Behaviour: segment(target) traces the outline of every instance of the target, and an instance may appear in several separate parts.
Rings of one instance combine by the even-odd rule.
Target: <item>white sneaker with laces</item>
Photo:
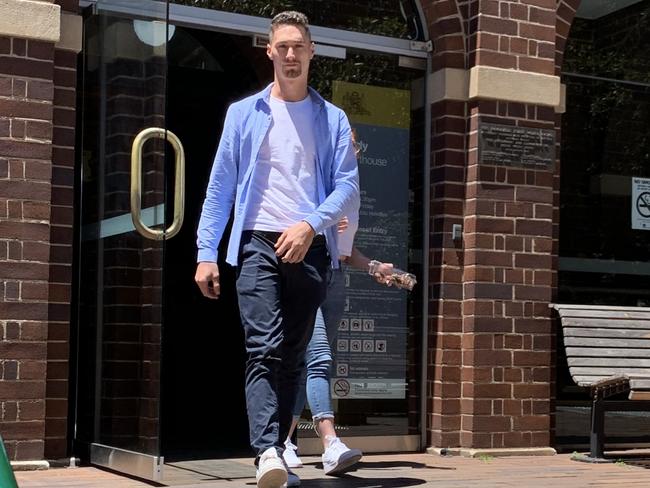
[[[290,439],[287,439],[284,444],[285,449],[283,453],[283,458],[286,464],[290,468],[301,468],[303,465],[301,460],[297,454],[297,446],[292,443]]]
[[[322,456],[322,460],[324,471],[326,475],[338,475],[350,470],[362,457],[362,452],[358,449],[350,449],[337,437],[331,437],[329,436],[325,438],[330,442]]]
[[[286,468],[275,447],[271,447],[261,454],[258,464],[256,479],[257,479],[257,488],[282,488],[287,483],[288,477]]]

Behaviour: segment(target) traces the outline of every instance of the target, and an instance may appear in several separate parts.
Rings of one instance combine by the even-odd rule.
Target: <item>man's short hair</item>
[[[269,33],[269,39],[272,40],[273,33],[279,26],[288,25],[293,25],[303,29],[308,39],[311,40],[311,35],[310,33],[308,19],[306,15],[297,11],[283,11],[274,16],[271,22]]]

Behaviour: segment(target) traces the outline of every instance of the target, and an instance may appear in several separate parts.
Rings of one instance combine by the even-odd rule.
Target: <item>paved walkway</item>
[[[364,457],[359,470],[339,478],[325,477],[320,468],[319,457],[305,457],[306,466],[296,471],[302,478],[302,488],[396,488],[422,486],[440,488],[550,488],[611,488],[622,486],[629,488],[650,488],[650,470],[631,460],[616,463],[595,465],[572,461],[569,454],[541,457],[521,457],[473,459],[457,457],[442,457],[426,454],[408,454],[404,455],[369,455]],[[16,473],[20,488],[145,488],[156,486],[90,467],[69,469],[52,469],[48,471]],[[185,474],[194,478],[186,484],[181,473],[175,472],[176,479],[172,481],[175,488],[255,488],[255,478],[219,479],[216,472],[209,472],[209,462],[203,461],[203,467],[184,467],[181,471],[191,471]],[[250,460],[231,460],[240,471],[249,474]]]

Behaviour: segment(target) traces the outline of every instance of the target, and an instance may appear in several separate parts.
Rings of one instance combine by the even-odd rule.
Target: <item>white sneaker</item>
[[[256,477],[258,488],[282,488],[287,483],[288,477],[287,471],[282,460],[278,455],[275,447],[271,447],[262,453],[259,460]]]
[[[292,443],[290,439],[287,439],[284,444],[285,448],[283,454],[283,458],[286,464],[290,468],[301,468],[303,465],[301,460],[297,454],[297,446]]]
[[[362,457],[362,452],[357,449],[350,449],[337,437],[329,437],[329,446],[322,455],[322,461],[325,475],[337,475],[345,472],[351,469]]]

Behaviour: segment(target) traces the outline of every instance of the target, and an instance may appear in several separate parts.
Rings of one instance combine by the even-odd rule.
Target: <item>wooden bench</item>
[[[605,408],[604,399],[623,392],[629,392],[628,400],[650,400],[650,307],[629,307],[594,305],[579,305],[549,304],[560,316],[569,371],[572,378],[577,385],[590,389],[592,398],[590,445],[590,456],[584,460],[595,461],[604,461],[604,426]],[[623,408],[637,410],[630,402],[616,402],[616,409]]]

